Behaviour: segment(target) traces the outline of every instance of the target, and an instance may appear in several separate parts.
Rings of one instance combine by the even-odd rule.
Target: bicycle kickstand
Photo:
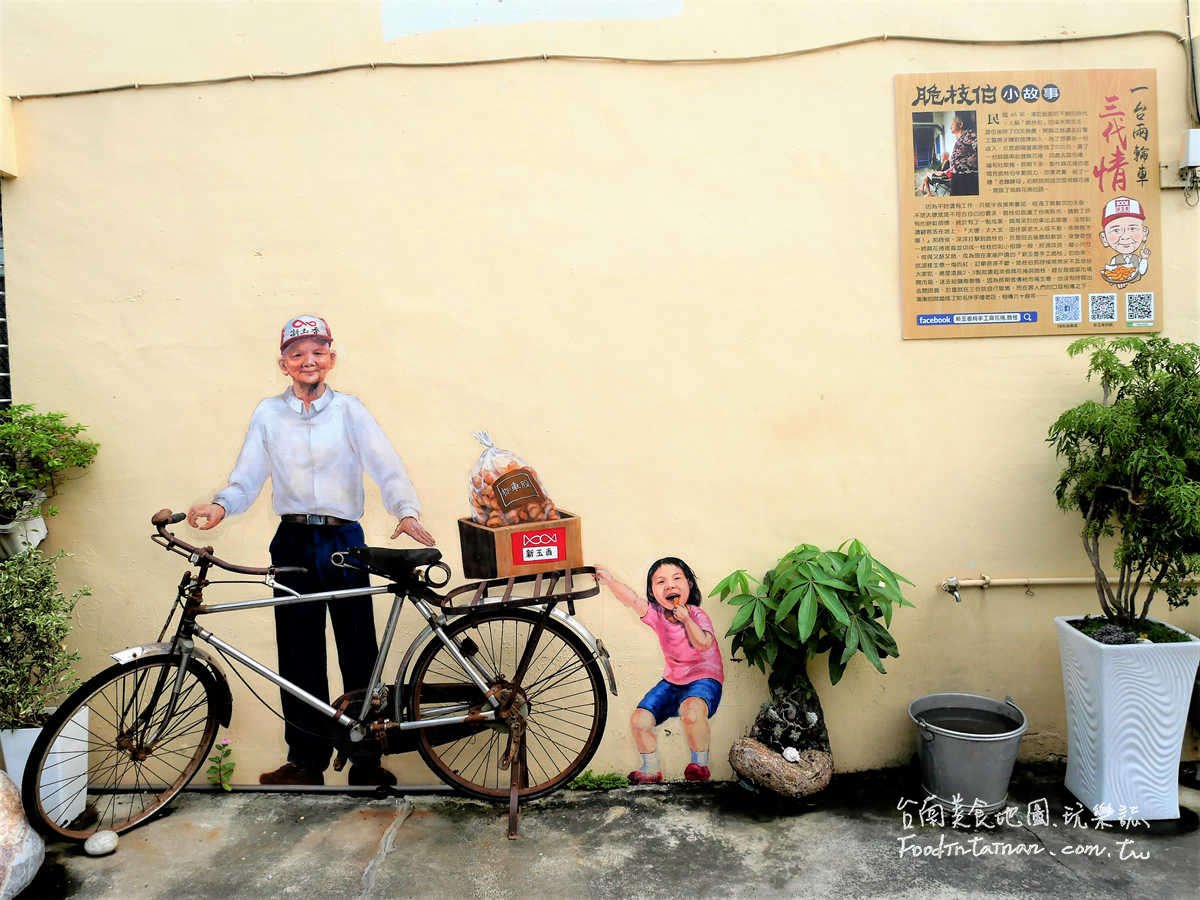
[[[518,838],[520,808],[519,803],[519,791],[527,779],[527,762],[523,719],[518,716],[513,719],[510,728],[510,737],[508,751],[501,763],[501,768],[510,768],[509,816],[507,836],[511,841]]]

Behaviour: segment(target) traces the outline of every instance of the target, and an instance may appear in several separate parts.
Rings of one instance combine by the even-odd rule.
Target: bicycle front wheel
[[[514,609],[466,616],[446,628],[457,649],[481,672],[490,689],[512,701],[524,724],[525,774],[519,796],[528,800],[555,790],[579,773],[597,750],[606,723],[607,701],[599,665],[577,635],[556,619],[543,620],[540,612]],[[499,801],[509,796],[511,772],[502,766],[510,746],[510,728],[505,722],[496,722],[429,728],[418,731],[417,750],[442,780],[466,795]],[[412,721],[461,714],[482,702],[481,692],[446,646],[435,638],[418,657],[410,684],[409,714]],[[526,661],[523,678],[515,679],[522,660]]]
[[[58,708],[35,742],[26,765],[22,788],[24,807],[31,824],[46,837],[81,841],[101,830],[124,832],[159,813],[194,776],[211,750],[218,729],[217,680],[207,666],[192,658],[184,672],[177,699],[171,703],[180,661],[159,656],[113,665],[86,682]]]

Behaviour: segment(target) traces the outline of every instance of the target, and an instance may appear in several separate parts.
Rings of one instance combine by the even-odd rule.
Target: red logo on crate
[[[564,562],[566,558],[566,528],[553,528],[541,530],[512,533],[512,559],[514,566],[532,565],[550,562]]]

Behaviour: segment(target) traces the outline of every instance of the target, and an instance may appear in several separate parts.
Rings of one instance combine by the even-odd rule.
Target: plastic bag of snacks
[[[561,518],[558,511],[544,490],[536,471],[513,453],[496,447],[485,430],[472,434],[485,448],[470,473],[470,499],[473,520],[478,524],[494,527]]]

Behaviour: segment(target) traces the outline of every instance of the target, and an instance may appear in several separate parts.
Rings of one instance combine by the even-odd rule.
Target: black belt
[[[349,520],[329,515],[305,514],[285,514],[280,516],[282,523],[322,526],[332,526],[339,527],[354,524],[354,520]]]

